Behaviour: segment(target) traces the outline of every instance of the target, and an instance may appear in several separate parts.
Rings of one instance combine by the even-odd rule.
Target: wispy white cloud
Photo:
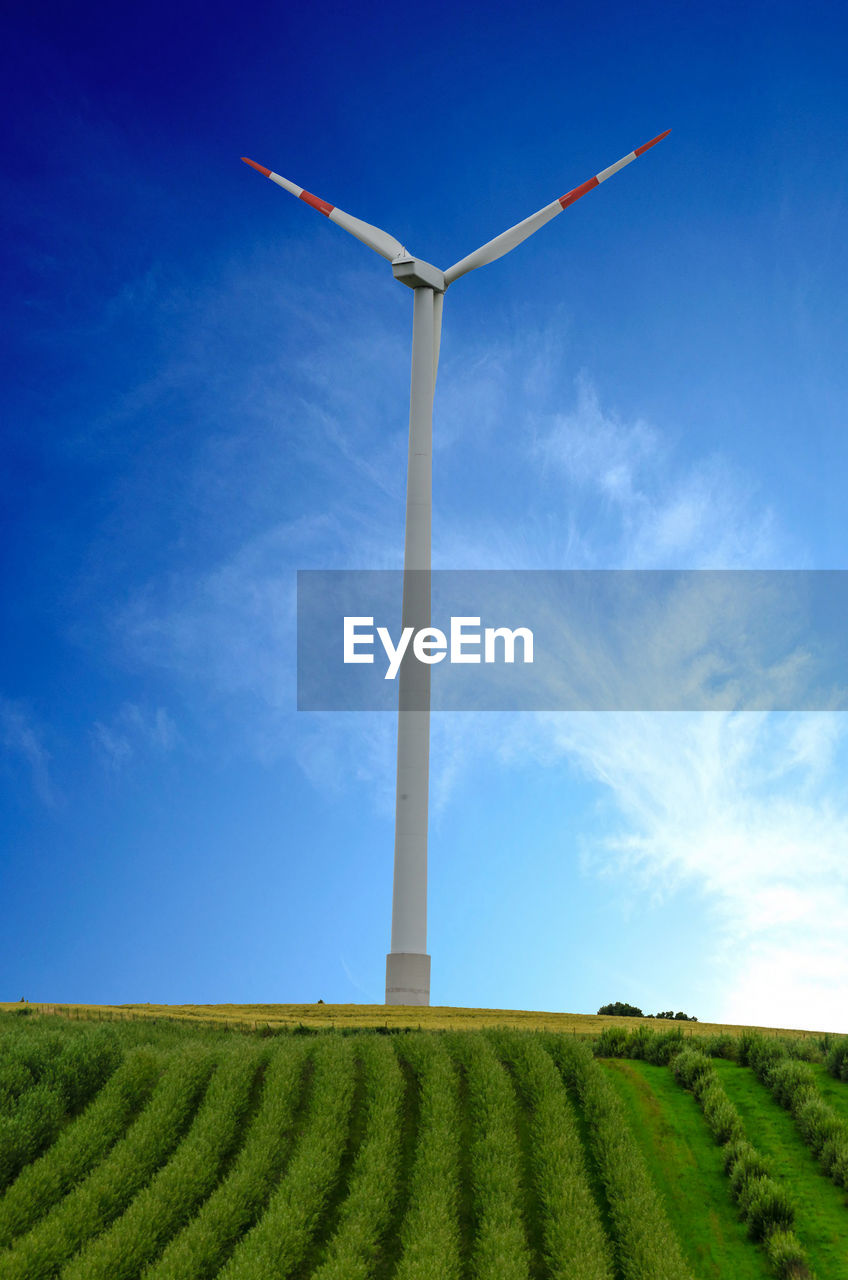
[[[681,714],[550,717],[537,724],[537,732],[547,737],[545,758],[557,751],[608,788],[619,816],[617,831],[585,853],[589,867],[624,874],[647,893],[667,897],[686,885],[703,894],[712,911],[714,933],[705,940],[706,961],[722,974],[721,991],[714,994],[715,1013],[726,1020],[833,1029],[848,962],[844,924],[848,902],[848,810],[840,783],[845,764],[845,740],[839,719],[830,713],[776,715],[713,713],[695,716]],[[766,954],[780,985],[758,984]]]
[[[50,754],[43,742],[43,731],[38,728],[29,710],[21,703],[0,696],[0,744],[10,757],[24,762],[33,791],[44,804],[52,807],[57,801],[57,795],[49,774]]]
[[[152,751],[158,754],[171,752],[181,740],[174,720],[164,707],[150,708],[127,702],[122,705],[109,724],[96,720],[91,729],[92,739],[104,763],[110,771],[118,772],[142,751]]]

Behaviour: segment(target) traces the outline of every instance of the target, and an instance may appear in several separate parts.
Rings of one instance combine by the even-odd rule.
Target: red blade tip
[[[657,143],[665,138],[670,134],[671,130],[669,129],[657,136],[647,143],[635,149],[635,154],[637,157],[643,154]]]
[[[241,157],[242,161],[255,169],[266,177],[270,177],[272,171],[247,157]]]

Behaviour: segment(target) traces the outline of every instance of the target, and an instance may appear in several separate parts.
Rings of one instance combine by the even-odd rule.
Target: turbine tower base
[[[386,960],[386,1005],[430,1006],[430,956],[422,953],[388,953]]]

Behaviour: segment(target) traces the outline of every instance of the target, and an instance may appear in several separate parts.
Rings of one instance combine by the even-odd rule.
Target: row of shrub
[[[639,1059],[663,1066],[687,1045],[696,1044],[699,1051],[713,1058],[719,1057],[746,1065],[750,1047],[766,1043],[775,1047],[773,1051],[777,1056],[810,1062],[826,1061],[829,1069],[838,1079],[842,1070],[848,1080],[848,1038],[833,1042],[825,1055],[821,1040],[815,1037],[769,1036],[753,1031],[744,1031],[737,1035],[725,1032],[695,1037],[675,1027],[660,1032],[644,1025],[632,1029],[620,1026],[608,1026],[592,1041],[595,1056]]]
[[[534,1035],[504,1034],[497,1038],[511,1065],[529,1117],[530,1173],[540,1213],[545,1259],[550,1280],[612,1280],[614,1269],[612,1251],[592,1192],[576,1112],[554,1062]]]
[[[618,1269],[624,1280],[693,1280],[639,1147],[629,1127],[623,1105],[587,1046],[566,1037],[546,1036],[546,1043],[566,1082],[576,1090],[587,1125],[591,1152],[605,1192],[614,1235]]]
[[[644,1026],[632,1030],[619,1026],[605,1027],[592,1043],[592,1049],[596,1057],[610,1057],[640,1059],[659,1065],[664,1065],[685,1046],[683,1031],[676,1028],[658,1032]]]
[[[766,1044],[772,1047],[767,1051],[779,1057],[814,1063],[821,1063],[825,1057],[822,1038],[811,1036],[807,1037],[783,1035],[779,1036],[752,1030],[744,1030],[735,1038],[736,1060],[742,1065],[748,1065],[751,1052],[760,1053],[760,1046]]]
[[[791,1057],[783,1044],[768,1037],[752,1035],[745,1040],[744,1061],[772,1092],[777,1100],[792,1114],[801,1135],[827,1174],[839,1186],[848,1190],[848,1124],[826,1101],[818,1089],[813,1071],[809,1064]]]
[[[724,1167],[730,1181],[731,1190],[751,1237],[764,1245],[768,1257],[778,1277],[799,1278],[810,1275],[803,1249],[793,1231],[795,1210],[784,1186],[775,1179],[767,1161],[746,1138],[741,1117],[722,1086],[711,1058],[698,1050],[687,1048],[675,1055],[671,1061],[671,1070],[678,1082],[693,1093],[716,1140],[724,1149]]]

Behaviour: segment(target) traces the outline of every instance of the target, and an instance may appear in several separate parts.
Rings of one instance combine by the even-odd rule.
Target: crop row
[[[312,1274],[314,1280],[364,1280],[372,1274],[381,1241],[391,1219],[398,1189],[401,1119],[404,1095],[404,1081],[393,1047],[382,1040],[372,1039],[364,1043],[363,1052],[366,1081],[365,1135],[353,1166],[337,1228],[329,1241],[324,1259]]]
[[[120,1062],[121,1052],[114,1036],[94,1035],[21,1037],[6,1049],[0,1068],[0,1085],[2,1089],[2,1113],[0,1117],[0,1192],[12,1181],[21,1169],[54,1142],[67,1118],[77,1113],[98,1090]]]
[[[530,1171],[540,1208],[545,1256],[551,1280],[612,1280],[614,1270],[612,1253],[596,1202],[591,1191],[584,1151],[574,1108],[552,1059],[535,1037],[512,1036],[503,1038],[529,1118]]]
[[[88,1095],[92,1079],[101,1079],[110,1066],[114,1069],[121,1057],[117,1038],[105,1029],[87,1033],[68,1034],[67,1028],[60,1031],[37,1024],[20,1028],[6,1029],[0,1043],[0,1115],[6,1115],[14,1109],[15,1102],[30,1089],[40,1084],[45,1084],[63,1089],[66,1102],[71,1110]]]
[[[53,1275],[91,1239],[107,1228],[127,1207],[172,1152],[191,1119],[215,1064],[209,1050],[187,1046],[170,1065],[141,1115],[106,1157],[30,1231],[17,1239],[11,1249],[0,1256],[0,1280],[45,1280]]]
[[[279,1182],[291,1153],[299,1107],[304,1100],[304,1068],[307,1062],[306,1046],[296,1043],[285,1045],[272,1055],[265,1072],[259,1110],[246,1132],[244,1144],[227,1175],[184,1229],[174,1237],[159,1259],[144,1272],[144,1280],[196,1280],[216,1276],[240,1240],[262,1216],[274,1188]]]
[[[566,1080],[577,1091],[588,1127],[590,1147],[603,1185],[613,1226],[618,1266],[625,1280],[693,1280],[637,1143],[629,1127],[623,1106],[587,1047],[566,1037],[547,1037],[547,1043]]]
[[[165,1244],[211,1192],[241,1135],[241,1127],[248,1110],[253,1086],[264,1056],[249,1042],[235,1046],[222,1056],[191,1127],[171,1159],[149,1180],[115,1224],[89,1243],[63,1271],[63,1280],[127,1280],[138,1275],[144,1265],[159,1254]]]
[[[522,1212],[523,1193],[519,1174],[521,1157],[517,1133],[517,1106],[514,1089],[491,1044],[484,1037],[473,1036],[466,1038],[454,1037],[452,1041],[464,1065],[471,1130],[471,1178],[474,1206],[474,1225],[471,1262],[474,1276],[479,1280],[529,1280],[531,1259]]]
[[[89,1031],[19,1038],[0,1051],[0,1079],[5,1079],[6,1120],[46,1088],[62,1099],[52,1146],[28,1160],[0,1200],[0,1280],[159,1280],[263,1280],[274,1275],[316,1280],[365,1280],[374,1274],[400,1280],[532,1280],[692,1280],[690,1271],[618,1095],[585,1043],[550,1033],[501,1032],[268,1038],[169,1031],[145,1045],[136,1026],[128,1036]],[[724,1153],[730,1184],[752,1236],[761,1240],[780,1276],[807,1276],[784,1190],[749,1142],[708,1056],[690,1051],[679,1034],[630,1037],[613,1027],[603,1045],[665,1063],[695,1096]],[[810,1069],[749,1037],[744,1050],[755,1070],[819,1143],[818,1156],[839,1172],[843,1137],[820,1110]]]
[[[0,1249],[28,1230],[74,1186],[82,1181],[123,1135],[148,1098],[161,1071],[161,1057],[147,1046],[129,1051],[121,1066],[89,1107],[63,1129],[55,1143],[39,1158],[26,1166],[0,1200]]]
[[[460,1159],[460,1113],[458,1079],[455,1067],[441,1038],[416,1036],[403,1044],[404,1055],[418,1078],[420,1094],[416,1149],[410,1177],[408,1208],[401,1227],[401,1252],[395,1280],[458,1280],[461,1272],[459,1213]]]
[[[264,1280],[273,1275],[287,1275],[301,1263],[313,1238],[324,1208],[335,1184],[346,1142],[354,1092],[354,1055],[351,1040],[327,1038],[316,1045],[313,1090],[309,1111],[286,1173],[272,1195],[262,1217],[242,1238],[219,1273],[223,1280]]]

